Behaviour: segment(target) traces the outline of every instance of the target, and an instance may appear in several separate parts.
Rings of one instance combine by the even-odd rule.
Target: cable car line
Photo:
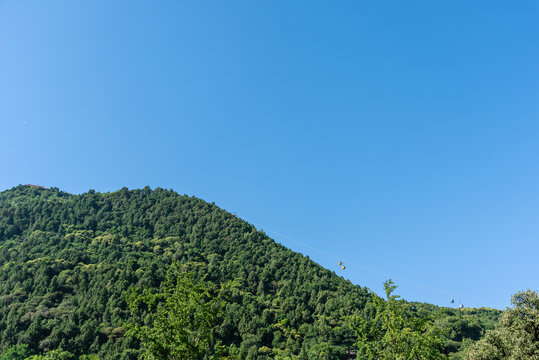
[[[438,293],[446,295],[451,299],[449,301],[452,305],[454,302],[454,297],[456,296],[460,297],[460,295],[453,293],[448,292],[428,285],[422,284],[418,282],[409,280],[401,277],[396,277],[382,271],[363,265],[351,260],[336,256],[332,254],[325,251],[302,242],[294,239],[290,237],[279,233],[270,229],[263,230],[263,231],[267,231],[275,235],[280,238],[293,242],[317,252],[326,256],[336,259],[343,270],[345,270],[345,266],[342,264],[345,263],[352,264],[367,271],[381,275],[387,278],[390,278],[413,285],[417,287],[421,287]],[[462,304],[459,300],[460,303],[459,308],[463,308]],[[264,227],[258,226],[258,228],[262,230]],[[256,226],[256,223],[251,223]]]

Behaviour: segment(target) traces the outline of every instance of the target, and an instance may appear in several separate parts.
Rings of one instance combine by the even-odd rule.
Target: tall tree
[[[441,331],[425,319],[411,316],[405,312],[398,295],[392,295],[397,287],[391,279],[384,283],[386,297],[385,301],[378,297],[374,299],[375,316],[367,317],[356,316],[351,319],[350,325],[357,338],[358,358],[387,360],[444,359],[445,355],[441,353],[442,345]]]
[[[217,324],[223,310],[225,302],[218,292],[223,292],[225,285],[218,289],[210,282],[200,281],[195,281],[193,274],[182,270],[175,276],[170,273],[162,291],[156,292],[147,289],[139,290],[133,288],[127,298],[128,305],[132,316],[130,322],[126,324],[127,334],[135,336],[142,342],[144,352],[142,357],[149,360],[158,359],[174,360],[179,359],[191,360],[221,358],[222,349],[214,340],[214,328]],[[148,318],[154,318],[150,325]]]

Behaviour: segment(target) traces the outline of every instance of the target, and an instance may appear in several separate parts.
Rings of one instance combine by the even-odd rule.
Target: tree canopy
[[[312,261],[307,257],[289,250],[246,222],[214,205],[199,199],[162,189],[121,190],[110,193],[87,192],[76,196],[57,190],[21,186],[0,193],[0,354],[15,346],[24,345],[37,356],[71,356],[76,358],[93,353],[101,359],[138,359],[143,353],[140,337],[127,335],[123,326],[132,316],[125,295],[130,287],[145,289],[156,295],[171,290],[166,283],[167,273],[173,263],[188,267],[194,283],[201,281],[222,284],[235,280],[238,285],[230,289],[222,316],[213,331],[214,340],[228,349],[236,348],[242,359],[306,358],[329,359],[346,358],[346,353],[354,348],[355,336],[345,320],[352,315],[362,315],[372,310],[375,297],[368,289],[355,285]],[[416,303],[405,303],[404,310],[420,318],[433,317],[442,328],[450,330],[444,340],[444,353],[456,353],[466,338],[477,340],[495,322],[498,312],[493,310],[471,310],[466,312]],[[152,326],[154,318],[144,317],[145,325]]]
[[[539,359],[539,296],[537,291],[528,290],[516,293],[512,298],[512,307],[506,310],[500,318],[498,329],[488,331],[485,337],[472,346],[466,356],[471,360],[535,360]]]
[[[357,338],[358,358],[388,360],[436,360],[445,358],[442,352],[442,338],[441,329],[434,325],[434,321],[412,315],[405,311],[403,300],[399,300],[399,296],[392,294],[397,287],[391,279],[384,283],[386,301],[374,296],[374,306],[375,312],[374,316],[366,317],[356,316],[352,317],[350,325]]]
[[[214,330],[224,318],[225,301],[223,297],[229,283],[218,287],[214,284],[203,280],[195,282],[193,274],[184,270],[170,272],[161,291],[154,292],[148,289],[139,289],[131,288],[127,300],[131,315],[130,320],[126,325],[128,329],[127,335],[132,335],[142,341],[143,359],[182,360],[215,359],[226,358],[219,355],[224,351],[219,343],[215,342]],[[145,321],[146,316],[151,316],[153,321],[147,325]],[[178,270],[178,266],[174,266],[173,270]]]

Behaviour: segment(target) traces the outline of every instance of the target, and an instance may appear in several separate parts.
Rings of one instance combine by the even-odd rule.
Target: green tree
[[[0,360],[23,360],[32,355],[33,351],[29,348],[27,344],[19,344],[10,347],[1,355],[0,356]]]
[[[47,353],[44,355],[34,355],[27,358],[26,360],[75,360],[78,358],[69,352],[61,349],[57,349]]]
[[[403,304],[398,295],[391,295],[397,287],[391,279],[384,283],[386,297],[385,301],[378,297],[374,298],[375,315],[370,317],[355,316],[351,318],[350,325],[356,336],[357,340],[358,358],[389,360],[444,359],[445,355],[441,354],[442,344],[441,331],[425,319],[412,316],[404,311]]]
[[[225,303],[221,296],[225,289],[225,285],[218,289],[212,283],[203,281],[195,281],[193,273],[182,271],[176,276],[170,272],[162,291],[156,292],[147,289],[139,290],[133,288],[127,298],[128,305],[132,316],[130,322],[126,324],[127,335],[135,336],[143,343],[143,359],[180,359],[184,360],[209,358],[214,359],[221,358],[224,349],[214,341],[214,328],[221,316]],[[149,325],[147,320],[150,316],[154,321]]]
[[[500,319],[498,329],[488,331],[485,337],[472,346],[467,353],[467,359],[472,360],[535,360],[539,359],[539,296],[537,291],[533,291],[529,290],[519,292],[514,295],[511,302],[513,306],[505,311]]]

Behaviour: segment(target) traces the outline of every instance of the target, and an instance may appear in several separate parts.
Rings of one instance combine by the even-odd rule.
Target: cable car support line
[[[252,224],[256,226],[261,230],[270,232],[278,237],[295,243],[329,257],[333,258],[339,261],[339,265],[343,265],[341,264],[344,263],[352,264],[360,268],[373,273],[376,273],[385,277],[390,278],[413,285],[417,287],[420,287],[449,296],[452,300],[455,297],[460,297],[460,295],[442,290],[428,285],[423,284],[400,277],[391,276],[391,275],[385,272],[363,265],[351,260],[340,257],[335,256],[335,255],[292,238],[288,236],[284,235],[270,229],[264,228],[254,223]],[[343,269],[344,271],[344,264]]]

